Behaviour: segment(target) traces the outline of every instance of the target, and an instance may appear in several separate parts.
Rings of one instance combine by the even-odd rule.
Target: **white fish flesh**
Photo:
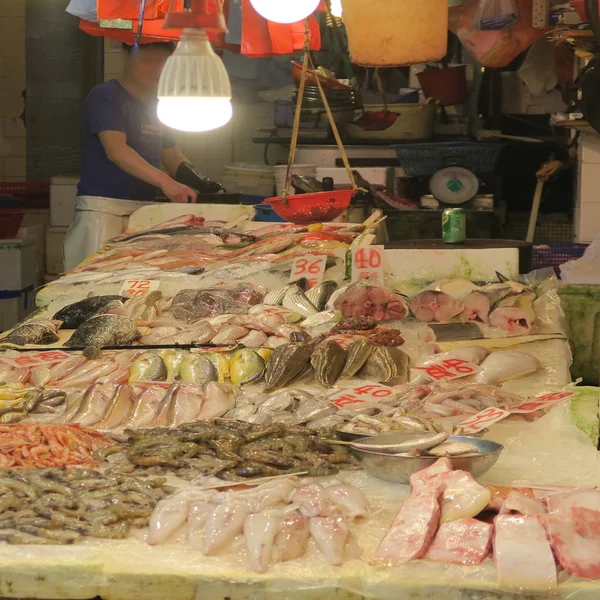
[[[187,522],[186,526],[187,532],[187,542],[192,546],[199,549],[201,548],[203,543],[205,526],[209,513],[213,510],[214,506],[210,502],[200,500],[190,504],[187,516]]]
[[[489,298],[481,292],[475,291],[463,299],[464,308],[460,316],[462,322],[466,322],[489,323],[489,315],[491,308]]]
[[[235,400],[232,390],[228,386],[214,382],[209,382],[204,387],[204,394],[205,400],[202,404],[199,411],[196,416],[197,420],[216,418],[223,416],[235,407]]]
[[[107,411],[102,420],[95,424],[95,428],[100,429],[105,429],[109,430],[118,427],[124,420],[131,410],[135,403],[136,397],[133,387],[127,384],[118,386],[115,392],[109,403]]]
[[[557,572],[554,557],[543,526],[538,516],[515,516],[499,515],[495,520],[494,550],[499,587],[504,591],[524,594],[547,593],[555,593],[557,588]]]
[[[457,300],[461,301],[471,293],[480,289],[474,283],[466,279],[446,279],[434,282],[425,288],[427,290],[440,291],[450,295]]]
[[[226,546],[233,541],[235,537],[243,532],[244,524],[246,518],[250,513],[250,508],[248,504],[240,502],[218,504],[209,514],[206,521],[205,529],[205,533],[202,545],[202,553],[208,556],[212,556],[218,553]]]
[[[417,491],[426,488],[430,481],[437,476],[443,474],[451,472],[453,468],[451,461],[447,458],[441,458],[430,466],[410,476],[411,491]]]
[[[189,507],[189,503],[188,499],[175,496],[160,501],[156,506],[152,514],[149,525],[149,531],[147,539],[148,544],[153,546],[166,543],[175,533],[181,527],[186,523]]]
[[[322,494],[323,488],[317,484],[306,484],[297,489],[292,499],[292,503],[297,506],[301,514],[308,517],[325,516],[329,513],[326,510],[328,504],[323,501]]]
[[[279,559],[282,563],[302,557],[306,553],[310,534],[309,525],[310,521],[308,517],[304,516],[295,510],[281,519],[279,526],[279,530],[275,538],[275,545],[278,551]]]
[[[280,522],[282,515],[282,510],[269,509],[262,512],[248,515],[245,520],[243,527],[244,538],[249,557],[250,566],[252,570],[258,573],[265,573],[271,561],[275,544],[275,538],[279,530]]]
[[[490,552],[492,542],[493,526],[487,523],[470,518],[466,518],[442,524],[439,529],[424,558],[436,562],[463,565],[479,565]]]
[[[504,501],[499,514],[520,515],[525,516],[539,514],[545,514],[546,510],[544,506],[540,501],[525,495],[517,491],[512,491]]]
[[[349,534],[349,528],[344,518],[340,517],[312,517],[309,525],[310,535],[325,558],[331,565],[342,565],[344,561],[344,553]]]
[[[470,473],[462,471],[454,471],[437,475],[429,484],[443,487],[440,506],[440,522],[443,523],[475,516],[484,510],[491,500],[491,491],[477,483]]]
[[[480,346],[466,346],[438,354],[436,354],[416,365],[416,367],[425,367],[439,361],[450,359],[456,359],[465,360],[479,366],[491,352]],[[411,373],[412,377],[410,383],[413,385],[422,385],[433,380],[428,376],[426,372],[418,370],[411,369]]]
[[[205,399],[203,395],[199,390],[197,386],[182,383],[178,385],[172,394],[167,414],[167,426],[177,427],[185,423],[193,421],[202,409]]]
[[[440,323],[448,321],[464,310],[464,305],[445,292],[428,290],[420,293],[410,299],[409,306],[416,319],[423,322],[433,322]]]
[[[520,378],[533,373],[542,367],[540,362],[533,356],[524,352],[516,350],[492,352],[481,364],[482,371],[475,378],[476,383],[493,384],[497,384],[508,380]]]
[[[322,493],[322,501],[330,506],[333,514],[339,514],[352,521],[358,518],[365,518],[369,516],[369,512],[366,498],[362,491],[352,485],[344,484],[339,484],[326,487]]]
[[[555,512],[567,509],[573,507],[579,507],[593,510],[600,511],[600,490],[575,490],[575,491],[556,494],[552,494],[546,498],[548,512]]]
[[[133,429],[142,428],[151,423],[155,417],[161,403],[166,393],[164,389],[158,386],[154,386],[147,389],[137,396],[133,405],[121,424],[123,428],[129,428]]]

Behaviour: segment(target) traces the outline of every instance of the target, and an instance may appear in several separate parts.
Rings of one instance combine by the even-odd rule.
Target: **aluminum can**
[[[442,214],[442,238],[445,244],[457,244],[464,243],[466,238],[466,219],[464,210],[459,208],[445,209]]]

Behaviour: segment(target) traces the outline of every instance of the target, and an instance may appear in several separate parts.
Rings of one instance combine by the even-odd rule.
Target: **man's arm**
[[[126,143],[126,134],[120,131],[100,131],[98,135],[109,160],[129,174],[161,189],[167,198],[173,202],[180,203],[194,202],[197,195],[192,189],[175,181],[167,174],[151,165]]]
[[[162,163],[167,173],[173,178],[175,178],[179,167],[182,163],[191,163],[180,150],[175,146],[171,147],[163,148],[162,153]]]

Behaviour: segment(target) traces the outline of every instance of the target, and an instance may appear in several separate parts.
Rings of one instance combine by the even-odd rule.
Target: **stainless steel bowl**
[[[335,430],[338,438],[344,441],[352,441],[369,439],[381,435],[385,435],[393,433],[414,433],[412,432],[403,430],[394,431],[382,433],[357,433],[345,431],[339,428]],[[483,437],[487,433],[489,432],[489,428],[475,434],[472,434],[472,437],[479,438]],[[428,433],[424,432],[414,432],[418,434],[419,437],[422,437]]]
[[[369,474],[384,480],[397,483],[409,483],[411,475],[434,464],[438,459],[437,457],[422,456],[418,457],[392,455],[368,450],[353,448],[352,450],[361,461],[361,465]],[[478,448],[481,454],[477,456],[465,457],[450,457],[454,469],[466,471],[477,477],[481,476],[491,469],[497,461],[503,449],[502,445],[492,441],[466,436],[451,436],[448,441],[463,442],[472,444]],[[363,439],[360,443],[369,444],[375,444],[401,442],[407,440],[407,433],[388,433]]]

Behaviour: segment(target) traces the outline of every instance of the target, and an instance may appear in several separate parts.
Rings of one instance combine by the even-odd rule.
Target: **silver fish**
[[[316,307],[318,311],[323,311],[330,297],[339,287],[335,281],[326,281],[305,292],[306,296],[312,304]]]
[[[215,382],[218,381],[218,373],[213,363],[201,354],[188,354],[182,361],[180,369],[180,379],[185,383],[203,385],[211,381]]]
[[[229,343],[241,338],[245,337],[250,332],[247,328],[237,325],[231,325],[222,328],[216,335],[212,338],[211,343],[216,344],[222,344]]]
[[[324,325],[340,323],[343,319],[342,312],[336,309],[333,309],[321,312],[305,319],[301,325],[305,328],[317,327]]]
[[[450,437],[450,433],[438,433],[440,434],[431,435],[403,442],[395,442],[377,444],[373,443],[350,442],[346,444],[358,449],[389,454],[399,454],[416,450],[428,450],[444,443]]]
[[[304,316],[305,317],[309,317],[318,313],[317,309],[301,290],[291,288],[284,297],[282,304],[284,308],[287,308]]]
[[[138,358],[133,364],[130,370],[129,382],[140,381],[164,381],[167,376],[167,369],[163,360],[158,354],[147,352]]]
[[[428,450],[428,454],[440,457],[446,457],[459,456],[467,454],[481,454],[476,445],[459,442],[446,442]]]
[[[135,392],[131,386],[127,384],[118,387],[110,401],[105,415],[101,420],[93,426],[98,429],[112,429],[118,427],[133,408],[135,404],[136,398]]]
[[[290,282],[279,288],[270,292],[264,297],[263,302],[266,305],[282,305],[283,300],[289,290],[296,289],[301,291],[299,287],[296,282]]]

